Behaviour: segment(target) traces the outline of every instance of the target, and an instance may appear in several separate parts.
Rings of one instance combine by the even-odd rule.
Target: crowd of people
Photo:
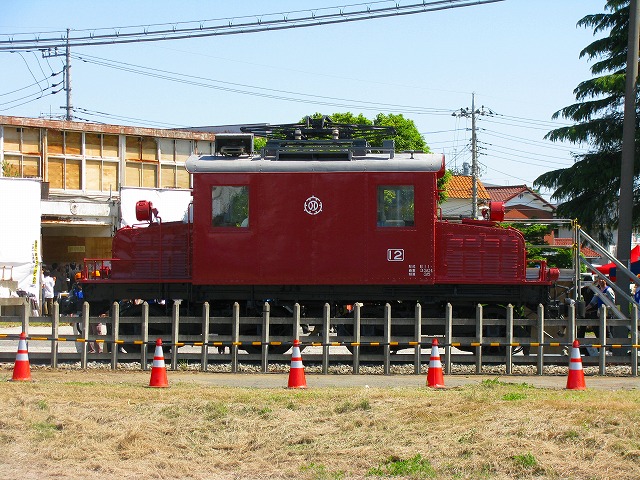
[[[53,303],[57,300],[61,314],[78,317],[78,321],[82,314],[82,306],[84,302],[84,295],[82,289],[82,285],[79,281],[82,277],[82,265],[74,263],[64,264],[53,263],[50,268],[43,265],[41,285],[43,302],[42,315],[53,316]],[[92,323],[89,332],[93,335],[107,335],[106,325],[102,323]],[[103,353],[103,348],[102,342],[88,342],[88,353]],[[83,333],[80,321],[71,323],[75,335],[81,336]],[[82,347],[77,343],[78,348]]]

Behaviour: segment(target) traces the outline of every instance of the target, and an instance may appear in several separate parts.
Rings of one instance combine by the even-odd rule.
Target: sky
[[[573,164],[571,153],[583,153],[588,146],[547,142],[544,137],[549,130],[567,124],[567,120],[551,120],[554,112],[575,102],[573,90],[579,83],[591,77],[589,60],[579,57],[580,51],[595,39],[592,31],[575,25],[585,15],[604,12],[605,0],[507,0],[498,2],[388,18],[284,30],[158,42],[78,47],[72,49],[71,72],[72,102],[77,120],[164,128],[252,123],[292,123],[311,113],[353,112],[372,119],[379,113],[400,113],[413,120],[433,152],[444,153],[448,168],[461,170],[464,162],[470,163],[471,118],[452,114],[471,107],[473,93],[476,107],[487,113],[476,117],[480,178],[485,185],[531,185],[540,174]],[[44,32],[71,30],[72,37],[80,30],[105,28],[109,31],[141,31],[155,24],[210,20],[213,25],[273,18],[339,10],[340,6],[359,4],[373,8],[393,4],[388,2],[300,0],[238,1],[153,0],[67,1],[26,0],[3,3],[0,25],[0,41],[12,38],[34,39]],[[50,86],[60,81],[64,57],[43,58],[40,52],[13,53],[0,51],[0,115],[56,117],[64,114],[65,92],[40,96],[60,88]],[[401,5],[416,4],[417,0],[398,0]]]

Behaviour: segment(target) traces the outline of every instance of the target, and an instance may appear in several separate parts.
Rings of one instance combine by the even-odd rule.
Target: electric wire
[[[40,38],[39,33],[3,35],[9,39],[0,40],[0,51],[40,50],[93,45],[106,45],[183,39],[281,30],[375,19],[452,9],[500,2],[505,0],[443,0],[427,2],[423,0],[420,4],[402,5],[397,1],[379,2],[388,3],[388,7],[374,8],[364,3],[349,5],[358,7],[367,6],[364,10],[346,11],[347,7],[327,7],[323,10],[335,9],[335,13],[324,13],[317,15],[318,8],[296,11],[296,13],[304,12],[306,16],[291,19],[289,13],[275,14],[278,18],[271,20],[263,20],[266,14],[240,18],[254,18],[256,21],[234,24],[235,17],[222,24],[207,26],[207,21],[185,22],[160,25],[162,29],[152,30],[147,26],[138,26],[129,28],[144,28],[141,32],[121,32],[127,27],[114,27],[112,33],[95,35],[97,29],[73,31],[90,33],[70,38],[67,32],[44,32],[48,35],[59,33],[60,37]],[[14,38],[26,35],[36,35],[35,39],[24,40]],[[176,28],[177,24],[195,26],[186,28]]]
[[[155,125],[164,127],[175,128],[188,128],[188,126],[148,120],[134,117],[131,117],[104,112],[87,109],[79,107],[74,107],[74,111],[78,111],[88,115],[107,118],[111,118],[128,121],[133,121],[142,122],[147,125]]]
[[[289,91],[238,83],[218,80],[170,71],[86,55],[71,54],[72,58],[88,63],[131,73],[174,82],[229,92],[266,98],[304,103],[318,104],[344,108],[357,108],[365,110],[388,110],[417,115],[422,114],[449,115],[450,109],[440,109],[393,104],[326,96]],[[304,98],[289,97],[284,95],[292,95]],[[338,102],[351,102],[349,103],[336,103]],[[254,91],[243,89],[253,89]]]

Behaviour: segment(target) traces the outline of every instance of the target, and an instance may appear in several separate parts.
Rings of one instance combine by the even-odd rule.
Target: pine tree
[[[575,156],[575,163],[570,167],[547,172],[536,179],[534,185],[538,187],[546,187],[554,190],[552,198],[560,203],[557,212],[559,216],[577,219],[586,230],[592,232],[602,240],[612,240],[611,230],[617,226],[618,218],[617,202],[619,196],[627,49],[629,18],[629,0],[607,0],[604,13],[585,16],[578,22],[578,26],[593,28],[594,35],[608,31],[609,35],[592,42],[580,52],[580,57],[595,61],[590,69],[594,77],[579,84],[574,90],[577,102],[558,111],[552,116],[573,120],[576,124],[553,130],[546,135],[547,139],[588,145],[589,152]],[[640,171],[639,130],[636,126],[636,139],[633,226],[640,224],[640,210],[637,206],[640,196],[640,186],[637,181]],[[638,111],[636,111],[636,125],[638,120]]]

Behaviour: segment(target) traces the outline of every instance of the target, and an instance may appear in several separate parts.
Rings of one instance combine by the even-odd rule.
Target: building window
[[[236,227],[245,228],[249,226],[249,186],[214,186],[212,189],[212,225],[215,227]]]
[[[63,155],[78,156],[82,155],[82,132],[63,131],[53,130],[48,130],[47,135],[47,152],[51,155]]]
[[[214,143],[215,142],[205,141],[197,141],[196,146],[196,150],[198,155],[212,155],[214,151],[213,147]]]
[[[93,191],[114,192],[118,190],[118,161],[112,161],[87,159],[85,164],[86,168],[86,190]]]
[[[185,168],[186,159],[192,154],[192,143],[190,140],[168,139],[159,139],[160,153],[160,184],[162,188],[176,188],[189,189],[191,186],[191,177]]]
[[[153,163],[133,162],[126,162],[125,181],[125,186],[157,188],[158,172],[158,165]]]
[[[4,154],[4,161],[5,163],[3,167],[4,176],[8,177],[31,178],[41,178],[41,162],[40,157],[32,157],[24,155]]]
[[[158,160],[157,155],[157,145],[155,139],[151,137],[134,137],[126,136],[126,151],[125,156],[126,160],[133,160],[156,161]]]
[[[106,158],[119,158],[119,139],[117,135],[110,135],[95,133],[85,133],[85,154],[87,157]]]
[[[405,227],[414,225],[414,187],[411,185],[401,186],[378,186],[377,195],[377,222],[378,226],[387,227]]]
[[[34,178],[42,178],[41,144],[40,129],[16,127],[8,127],[3,127],[4,156],[3,175],[9,177]]]
[[[161,165],[161,188],[171,188],[188,189],[191,187],[190,180],[190,175],[186,170],[184,165],[178,165],[163,163]]]
[[[155,138],[149,137],[133,137],[127,136],[125,141],[126,145],[125,158],[126,158],[125,177],[125,186],[158,188],[158,148]]]
[[[82,168],[82,159],[59,158],[49,157],[48,164],[48,175],[50,186],[51,188],[73,190],[81,190]]]

